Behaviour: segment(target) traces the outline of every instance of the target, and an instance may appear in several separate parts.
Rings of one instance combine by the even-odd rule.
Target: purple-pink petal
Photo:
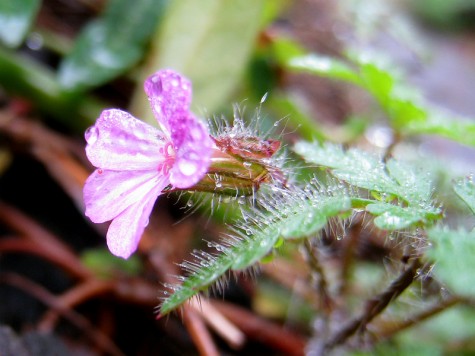
[[[129,207],[116,217],[114,219],[110,225],[107,234],[107,242],[109,250],[115,255],[127,259],[137,248],[138,244],[146,226],[148,225],[149,217],[154,205],[156,199],[163,187],[157,186],[150,194]]]
[[[144,89],[149,99],[152,110],[158,122],[165,131],[169,133],[173,133],[173,129],[177,120],[180,121],[182,116],[186,116],[189,111],[192,94],[191,84],[189,80],[172,70],[166,69],[157,72],[146,79],[144,85]]]
[[[157,170],[143,171],[114,171],[98,169],[90,175],[85,184],[83,191],[84,200],[86,208],[85,214],[95,223],[100,223],[111,220],[123,212],[130,206],[150,197],[155,199],[163,188],[170,183],[168,179],[162,175]],[[153,197],[155,190],[158,189],[158,193]]]
[[[165,140],[161,131],[135,118],[127,112],[115,109],[104,110],[94,125],[87,130],[85,136],[87,142],[86,153],[91,163],[96,167],[104,169],[119,170],[138,170],[155,169],[163,159],[160,150],[165,144]]]
[[[212,143],[206,126],[193,115],[189,110],[192,92],[190,83],[186,78],[171,70],[162,70],[149,77],[144,84],[145,91],[149,98],[150,103],[157,120],[168,133],[175,152],[175,163],[170,172],[170,181],[176,188],[187,188],[197,183],[205,175],[210,163]]]
[[[209,136],[208,131],[204,124],[196,119],[191,113],[187,117],[183,119],[175,129],[174,134],[172,134],[172,142],[176,148],[175,157],[175,162],[170,172],[170,181],[175,187],[182,188],[187,188],[197,183],[206,173],[210,164],[213,143]]]

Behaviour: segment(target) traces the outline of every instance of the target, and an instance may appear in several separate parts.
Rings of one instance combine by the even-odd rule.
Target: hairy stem
[[[316,280],[317,286],[317,290],[320,296],[320,302],[322,311],[327,315],[329,315],[333,309],[334,302],[329,293],[328,288],[328,283],[326,279],[324,271],[319,258],[318,253],[313,247],[309,239],[305,239],[304,245],[308,257],[308,261],[312,272],[312,279]]]

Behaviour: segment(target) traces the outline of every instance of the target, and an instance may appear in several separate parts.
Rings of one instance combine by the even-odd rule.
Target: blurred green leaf
[[[288,58],[287,62],[288,68],[307,72],[321,76],[330,78],[337,79],[356,84],[360,84],[360,79],[356,71],[347,64],[342,61],[335,58],[328,57],[312,54],[301,56],[297,56],[292,58]]]
[[[262,23],[265,0],[258,0],[251,3],[246,0],[182,0],[171,2],[161,27],[159,31],[143,74],[143,79],[159,68],[171,68],[180,72],[187,76],[193,82],[193,111],[200,113],[206,111],[212,113],[220,109],[235,89],[244,75],[246,67],[250,59]],[[147,122],[154,123],[155,119],[151,115],[146,98],[140,89],[132,104],[132,111]]]
[[[88,24],[80,34],[70,54],[64,58],[60,65],[59,72],[59,81],[64,88],[71,90],[83,90],[100,85],[116,77],[124,72],[139,61],[143,56],[150,37],[156,29],[159,18],[165,7],[166,1],[144,0],[129,1],[125,0],[109,0],[104,15]]]
[[[465,178],[460,180],[456,182],[454,186],[454,190],[459,197],[468,205],[473,214],[475,214],[475,184],[472,176]]]
[[[0,3],[0,41],[10,47],[16,47],[21,44],[35,18],[35,17],[40,5],[40,0],[2,0]]]
[[[66,92],[60,88],[51,69],[32,59],[22,56],[4,48],[0,47],[0,82],[3,88],[11,94],[20,96],[26,98],[38,108],[41,112],[46,113],[58,121],[70,128],[78,131],[82,131],[92,124],[95,119],[106,105],[100,102],[94,97],[78,93]]]
[[[457,230],[451,230],[444,228],[437,227],[428,231],[429,238],[433,245],[427,252],[428,257],[433,259],[435,262],[434,274],[454,292],[462,296],[471,297],[475,297],[475,274],[471,272],[475,271],[475,231],[467,232],[461,229]]]
[[[81,255],[81,260],[84,264],[87,267],[94,272],[96,276],[107,279],[114,278],[117,274],[119,272],[129,275],[137,275],[141,272],[142,266],[139,258],[135,255],[126,260],[115,256],[110,253],[107,248],[100,248],[88,250]]]
[[[353,53],[348,56],[349,65],[338,59],[321,56],[313,54],[289,56],[286,60],[286,66],[293,70],[308,72],[317,75],[347,82],[360,86],[372,95],[386,114],[392,127],[401,134],[436,134],[467,145],[475,146],[475,125],[472,121],[449,114],[438,108],[424,101],[420,93],[405,82],[401,74],[397,72],[392,64],[381,55],[368,52]]]

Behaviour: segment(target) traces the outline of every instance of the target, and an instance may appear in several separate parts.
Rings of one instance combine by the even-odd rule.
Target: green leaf
[[[475,184],[472,175],[456,182],[454,186],[454,191],[468,206],[474,215],[475,213]]]
[[[345,81],[359,86],[369,92],[380,106],[386,115],[392,127],[399,133],[408,135],[421,134],[435,134],[468,145],[475,146],[475,125],[473,121],[446,113],[440,108],[426,102],[419,91],[408,85],[401,74],[396,71],[391,63],[381,55],[369,52],[353,53],[348,56],[349,65],[340,60],[312,54],[303,55],[293,51],[291,55],[284,57],[278,57],[286,63],[287,67],[293,70],[308,72],[321,76]]]
[[[475,231],[467,232],[461,229],[455,231],[447,228],[434,228],[428,231],[429,238],[433,245],[427,252],[428,257],[435,261],[434,274],[442,281],[454,292],[462,296],[471,297],[475,297],[475,275],[473,272],[475,269]]]
[[[0,3],[0,41],[2,42],[7,46],[12,47],[16,47],[21,44],[29,29],[35,17],[40,5],[40,0],[2,0]]]
[[[98,116],[106,104],[98,101],[96,98],[82,93],[76,93],[66,92],[60,88],[51,69],[32,59],[15,53],[0,46],[0,82],[3,88],[10,93],[26,97],[42,112],[45,113],[64,125],[79,132],[84,132],[85,129],[92,124],[94,119]]]
[[[265,0],[253,1],[251,5],[248,0],[181,0],[171,2],[161,27],[159,31],[143,74],[144,78],[157,69],[168,67],[180,72],[189,78],[193,84],[193,99],[192,108],[196,113],[201,113],[205,110],[211,114],[224,106],[223,105],[237,87],[243,77],[263,21]],[[148,110],[148,102],[140,89],[132,104],[132,111],[146,121],[151,123],[155,121]]]
[[[425,172],[417,171],[409,164],[392,159],[385,163],[378,156],[356,149],[345,151],[339,146],[330,144],[319,146],[318,144],[301,141],[294,146],[294,150],[310,163],[331,168],[332,172],[337,178],[345,181],[350,184],[376,193],[378,202],[367,205],[367,211],[379,216],[374,222],[380,227],[386,229],[398,229],[418,223],[426,223],[440,218],[442,214],[440,209],[435,207],[431,199],[432,187],[430,176]]]
[[[104,15],[89,23],[80,34],[70,54],[64,58],[60,65],[59,72],[59,80],[62,86],[70,90],[85,90],[103,84],[125,72],[141,59],[145,51],[147,42],[155,30],[160,16],[163,12],[166,1],[144,0],[131,1],[125,0],[109,0]]]
[[[305,189],[284,193],[276,198],[277,194],[266,199],[264,210],[252,209],[244,214],[243,218],[234,226],[223,245],[213,245],[221,253],[217,255],[212,255],[208,253],[196,252],[197,262],[186,262],[181,265],[190,273],[180,286],[170,286],[174,293],[164,301],[160,308],[160,314],[164,315],[176,308],[190,298],[205,290],[213,283],[225,275],[228,270],[244,270],[265,258],[278,244],[281,236],[287,239],[305,238],[311,236],[324,227],[330,217],[336,216],[343,212],[348,211],[351,207],[351,201],[344,186],[338,186],[323,188],[311,184]]]
[[[341,80],[356,84],[360,84],[360,79],[356,71],[342,61],[337,59],[313,54],[303,56],[299,56],[289,59],[287,63],[288,68],[290,69],[308,72],[325,77]]]
[[[140,260],[136,255],[126,260],[112,255],[105,247],[100,249],[94,249],[88,250],[81,255],[81,260],[87,268],[95,272],[95,275],[107,279],[114,278],[117,274],[119,272],[129,275],[137,275],[141,272],[142,266]]]
[[[433,217],[426,210],[410,207],[403,207],[387,203],[373,203],[367,205],[366,210],[372,214],[377,216],[374,220],[375,225],[384,230],[397,230],[406,228],[417,223],[424,223],[427,221],[427,217]]]

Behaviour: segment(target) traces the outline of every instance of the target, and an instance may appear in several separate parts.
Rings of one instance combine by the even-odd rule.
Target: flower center
[[[164,146],[160,148],[160,152],[163,156],[164,158],[163,162],[160,163],[157,168],[159,172],[161,172],[163,175],[168,176],[170,170],[174,164],[175,160],[175,153],[173,149],[171,142],[167,142]]]

